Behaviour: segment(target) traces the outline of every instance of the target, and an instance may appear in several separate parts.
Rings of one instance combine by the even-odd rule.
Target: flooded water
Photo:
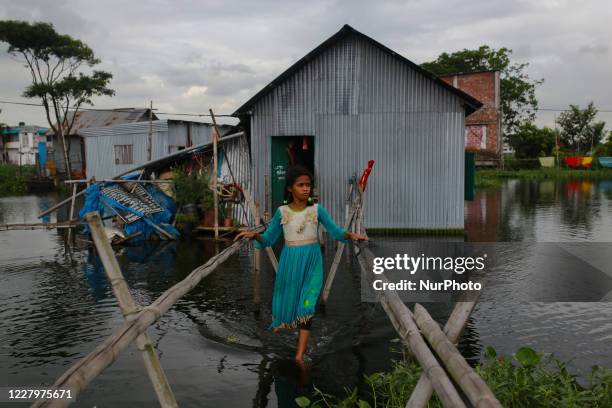
[[[313,385],[327,393],[342,395],[344,388],[360,385],[364,374],[391,368],[393,329],[380,306],[360,302],[358,267],[351,257],[344,256],[326,310],[315,317],[311,339],[312,370],[299,373],[291,363],[296,339],[294,334],[273,335],[268,330],[274,273],[264,259],[262,275],[262,303],[259,309],[253,303],[252,260],[246,247],[204,280],[149,330],[180,406],[188,407],[205,406],[290,406],[295,397],[309,392]],[[53,230],[0,232],[0,361],[1,385],[18,386],[51,384],[74,362],[94,349],[104,339],[124,321],[97,257],[83,242],[68,250],[62,235]],[[612,181],[588,182],[532,182],[509,180],[497,191],[479,192],[474,201],[466,203],[466,228],[468,241],[511,241],[528,248],[531,243],[598,242],[612,245]],[[524,300],[513,285],[500,281],[491,298],[484,294],[470,321],[459,348],[474,362],[480,358],[484,346],[492,345],[502,353],[511,353],[524,344],[571,361],[573,369],[588,371],[594,363],[612,367],[612,304],[596,302],[536,302]],[[136,301],[147,305],[225,246],[204,240],[195,240],[122,248],[116,254]],[[80,395],[78,406],[158,406],[139,353],[133,346],[123,354]],[[35,222],[37,214],[60,199],[53,195],[0,198],[0,223]],[[415,238],[377,237],[377,246],[396,249]],[[431,303],[430,312],[442,322],[448,314],[449,306]],[[600,275],[599,290],[604,292],[612,280],[612,276]],[[331,246],[324,252],[327,270],[334,252]],[[510,273],[521,273],[519,258]]]

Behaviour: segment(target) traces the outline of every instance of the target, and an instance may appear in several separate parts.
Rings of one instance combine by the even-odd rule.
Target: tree
[[[482,45],[478,49],[472,50],[465,49],[450,54],[445,52],[440,54],[436,60],[424,63],[420,66],[437,75],[444,75],[454,73],[467,73],[490,70],[500,70],[502,122],[504,135],[510,135],[516,133],[522,123],[534,121],[538,106],[535,94],[536,87],[542,83],[544,79],[536,80],[531,80],[525,71],[529,63],[512,63],[510,57],[512,50],[504,47],[497,49],[491,48],[487,45]]]
[[[515,151],[516,158],[536,158],[542,156],[550,156],[556,144],[556,135],[554,130],[547,127],[539,128],[532,123],[527,122],[520,125],[517,132],[508,136],[508,142]]]
[[[59,140],[64,156],[66,176],[70,178],[71,168],[68,154],[70,146],[65,137],[70,135],[79,109],[84,105],[93,105],[91,97],[104,95],[113,96],[115,92],[107,86],[112,78],[112,73],[102,71],[82,72],[85,67],[92,67],[100,62],[95,56],[91,48],[82,42],[67,35],[58,34],[51,23],[16,21],[0,21],[0,41],[9,44],[8,53],[16,57],[23,57],[23,61],[31,74],[32,82],[23,93],[23,97],[40,99],[44,107],[48,123]],[[68,115],[69,111],[73,111],[72,117]]]
[[[570,109],[561,113],[557,119],[557,123],[561,126],[560,138],[563,144],[568,148],[577,152],[587,148],[591,151],[604,139],[605,133],[605,122],[593,122],[598,112],[593,103],[594,102],[590,102],[585,109],[581,109],[576,105],[570,105]]]

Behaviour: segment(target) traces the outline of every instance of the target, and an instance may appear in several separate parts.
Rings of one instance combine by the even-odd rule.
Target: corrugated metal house
[[[365,205],[365,224],[367,228],[445,229],[464,228],[464,134],[465,116],[482,106],[479,101],[446,83],[395,52],[347,25],[293,65],[238,109],[233,115],[241,118],[250,133],[253,162],[253,187],[255,197],[271,210],[280,203],[286,167],[291,162],[314,168],[320,201],[337,221],[343,220],[345,201],[351,175],[360,174],[369,159],[376,161],[367,189]]]
[[[107,127],[123,124],[149,121],[150,109],[123,108],[110,110],[102,110],[80,111],[76,113],[76,119],[72,111],[68,116],[67,123],[71,123],[74,117],[74,123],[70,131],[70,135],[65,137],[67,145],[69,144],[68,154],[72,171],[76,176],[85,177],[84,171],[86,167],[85,152],[85,147],[82,133],[85,129]],[[64,155],[61,144],[51,130],[48,134],[53,136],[54,144],[50,159],[54,161],[57,172],[60,176],[65,177]],[[159,119],[152,113],[152,120]]]
[[[94,177],[98,180],[115,176],[134,167],[147,162],[147,156],[148,138],[150,126],[149,122],[137,122],[112,126],[81,129],[79,134],[83,137],[85,155],[86,169],[85,173],[88,178]],[[189,147],[206,143],[211,141],[212,125],[207,123],[172,120],[154,120],[152,124],[152,148],[151,159],[155,160]],[[223,134],[230,129],[222,124],[219,130]]]

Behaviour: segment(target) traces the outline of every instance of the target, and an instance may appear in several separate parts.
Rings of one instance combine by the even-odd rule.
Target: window
[[[115,161],[115,165],[129,164],[133,164],[133,145],[114,145]]]

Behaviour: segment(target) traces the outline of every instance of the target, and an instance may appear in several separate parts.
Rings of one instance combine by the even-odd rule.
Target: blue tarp
[[[93,211],[98,211],[103,219],[106,213],[109,215],[122,213],[130,213],[140,217],[138,220],[123,225],[123,232],[126,237],[141,231],[141,234],[130,241],[133,242],[138,242],[150,239],[152,236],[157,235],[163,239],[167,239],[155,226],[161,228],[176,238],[180,235],[176,228],[170,224],[174,216],[176,209],[176,205],[173,199],[167,196],[153,185],[145,185],[144,187],[154,200],[162,209],[162,211],[147,215],[137,210],[125,205],[106,195],[102,191],[99,183],[95,183],[86,189],[86,197],[84,205],[79,214],[81,220],[84,220],[87,213]],[[118,184],[116,183],[105,183],[104,185],[108,187]],[[85,234],[89,233],[87,225],[84,230]]]

